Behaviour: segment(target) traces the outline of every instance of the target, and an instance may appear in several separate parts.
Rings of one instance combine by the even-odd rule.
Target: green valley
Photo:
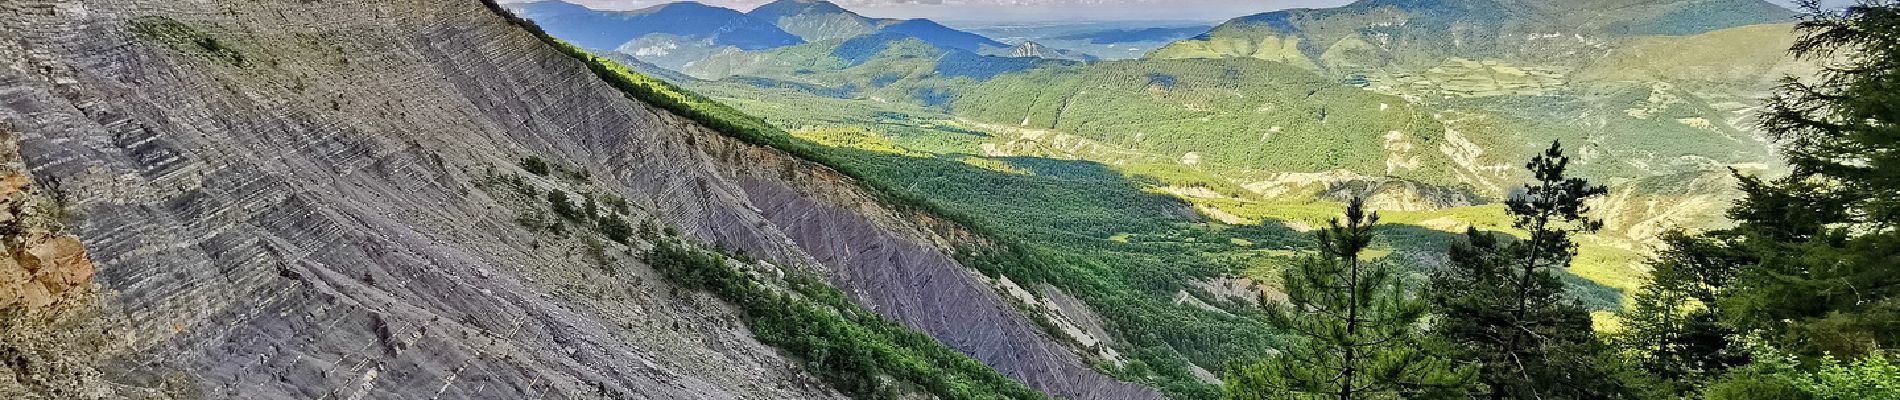
[[[713,54],[671,71],[619,50],[596,52],[695,93],[682,107],[847,173],[893,198],[973,231],[961,260],[1100,371],[1184,398],[1215,398],[1230,361],[1265,357],[1299,340],[1270,328],[1262,306],[1287,299],[1282,274],[1327,247],[1313,237],[1358,199],[1382,215],[1366,259],[1400,267],[1400,282],[1416,289],[1447,263],[1446,249],[1463,246],[1473,228],[1532,242],[1545,233],[1524,227],[1509,201],[1521,199],[1534,176],[1521,164],[1559,141],[1570,173],[1604,185],[1603,193],[1579,200],[1602,229],[1579,229],[1566,242],[1574,252],[1553,275],[1605,335],[1625,328],[1619,315],[1646,284],[1652,260],[1668,248],[1667,234],[1729,228],[1725,210],[1743,197],[1733,173],[1781,175],[1788,172],[1754,118],[1778,79],[1816,70],[1782,50],[1795,40],[1788,10],[1754,0],[1563,4],[1517,1],[1364,1],[1338,9],[1285,11],[1239,18],[1135,60],[1079,61],[1044,51],[1013,58],[912,34],[875,29],[891,21],[865,18],[828,3],[780,1],[759,10],[809,43]],[[617,66],[612,73],[652,80]]]

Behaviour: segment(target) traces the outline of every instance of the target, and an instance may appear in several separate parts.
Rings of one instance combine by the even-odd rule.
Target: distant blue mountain
[[[1108,44],[1138,42],[1166,42],[1191,38],[1209,31],[1212,27],[1206,26],[1195,27],[1163,28],[1121,29],[1086,32],[1053,37],[1051,40],[1068,40],[1087,41],[1094,44]]]
[[[620,12],[596,10],[556,0],[549,0],[510,6],[519,16],[532,20],[554,36],[588,49],[612,50],[630,41],[652,34],[669,34],[697,40],[709,40],[715,45],[732,46],[745,50],[759,50],[801,44],[804,40],[780,29],[772,23],[757,19],[738,11],[691,2],[670,3],[638,10]]]
[[[885,27],[879,30],[878,34],[892,34],[915,38],[939,47],[969,51],[978,52],[988,49],[1006,49],[1012,47],[984,36],[951,28],[927,19],[912,19],[896,23]]]
[[[776,21],[782,18],[806,15],[821,15],[834,14],[847,15],[859,18],[865,18],[842,7],[828,1],[818,0],[778,0],[752,9],[747,14],[766,21]]]
[[[890,19],[875,19],[862,16],[830,2],[822,0],[779,0],[759,6],[748,13],[749,16],[776,24],[779,28],[813,42],[838,39],[848,39],[872,33],[881,27],[898,22]]]

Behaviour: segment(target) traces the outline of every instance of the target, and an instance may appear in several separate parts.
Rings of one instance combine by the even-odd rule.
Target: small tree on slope
[[[1377,215],[1365,213],[1362,200],[1351,201],[1344,220],[1336,220],[1319,235],[1321,251],[1283,272],[1287,302],[1270,306],[1270,323],[1299,340],[1261,362],[1232,365],[1224,374],[1227,397],[1234,400],[1447,398],[1464,392],[1474,372],[1428,352],[1416,330],[1426,310],[1422,303],[1408,297],[1401,282],[1387,263],[1363,260],[1363,254],[1372,241]]]
[[[1588,311],[1569,296],[1556,270],[1568,267],[1577,247],[1569,235],[1597,230],[1602,223],[1584,216],[1589,210],[1584,201],[1607,192],[1604,188],[1565,175],[1570,160],[1555,142],[1544,154],[1534,157],[1527,166],[1536,180],[1506,203],[1516,219],[1515,226],[1529,233],[1525,240],[1505,243],[1488,233],[1468,231],[1468,242],[1452,248],[1447,267],[1434,273],[1426,296],[1442,315],[1432,329],[1435,336],[1453,345],[1462,360],[1480,364],[1479,380],[1489,388],[1482,396],[1494,399],[1580,399],[1625,397],[1612,369],[1604,367],[1612,353],[1595,335]]]

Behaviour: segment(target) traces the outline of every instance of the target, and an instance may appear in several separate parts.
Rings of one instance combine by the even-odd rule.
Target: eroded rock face
[[[27,400],[119,397],[127,395],[116,387],[102,383],[97,365],[116,347],[110,340],[118,324],[98,312],[98,291],[91,279],[95,268],[79,238],[65,232],[61,221],[64,211],[58,189],[35,184],[25,172],[18,150],[18,135],[0,125],[0,361],[0,398]],[[169,397],[161,391],[146,391],[143,398],[160,399]]]
[[[34,190],[31,179],[23,172],[15,135],[0,129],[0,310],[20,315],[51,313],[91,299],[94,267],[78,237],[63,232],[58,219],[61,210],[57,202],[44,190]]]
[[[767,399],[840,397],[777,352],[754,341],[733,312],[704,296],[675,290],[631,256],[637,249],[613,245],[594,255],[577,239],[528,230],[516,222],[523,205],[483,188],[493,177],[523,174],[516,161],[534,155],[589,174],[586,184],[628,199],[634,215],[661,222],[713,243],[783,264],[816,265],[866,306],[941,339],[1037,389],[1072,398],[1139,399],[1159,397],[1153,390],[1100,376],[1010,308],[948,256],[945,233],[917,225],[836,173],[772,150],[745,145],[625,98],[586,70],[474,0],[217,1],[17,0],[0,4],[0,123],[19,133],[26,167],[36,176],[57,179],[72,196],[78,222],[69,227],[89,251],[117,327],[104,381],[93,393],[177,393],[216,398],[566,398]],[[43,266],[31,275],[66,282],[78,275],[74,242],[56,238],[25,253]]]
[[[77,292],[84,293],[91,283],[93,267],[77,237],[69,235],[62,235],[48,238],[35,238],[20,244],[24,249],[5,249],[13,254],[10,260],[0,260],[0,307],[18,305],[29,308],[42,308],[51,306]]]

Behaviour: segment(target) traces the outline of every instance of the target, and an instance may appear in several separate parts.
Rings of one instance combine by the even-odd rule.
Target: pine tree
[[[1834,197],[1852,203],[1842,222],[1864,223],[1892,229],[1900,217],[1900,157],[1900,0],[1861,0],[1858,5],[1841,10],[1825,10],[1812,0],[1802,1],[1810,11],[1798,28],[1802,35],[1791,50],[1794,55],[1823,65],[1817,80],[1786,79],[1769,102],[1769,112],[1763,117],[1762,126],[1780,144],[1794,172],[1788,184],[1811,185],[1820,180],[1827,186],[1787,188],[1789,193]]]
[[[1827,10],[1810,3],[1808,17],[1798,26],[1802,34],[1792,53],[1825,65],[1821,74],[1813,80],[1787,79],[1771,100],[1762,126],[1780,143],[1794,170],[1789,177],[1772,181],[1744,179],[1746,197],[1730,214],[1741,223],[1734,231],[1759,261],[1743,266],[1722,303],[1724,318],[1738,329],[1765,331],[1771,338],[1810,356],[1826,352],[1849,357],[1900,345],[1900,267],[1900,190],[1900,0],[1867,0],[1843,10]]]
[[[1270,322],[1277,328],[1300,339],[1262,362],[1229,367],[1225,377],[1228,398],[1238,400],[1292,399],[1341,399],[1445,398],[1465,392],[1473,372],[1432,353],[1417,331],[1426,310],[1423,304],[1407,295],[1404,285],[1388,263],[1365,260],[1364,253],[1372,243],[1378,215],[1365,212],[1361,199],[1350,202],[1344,221],[1336,220],[1319,235],[1321,251],[1284,271],[1285,303],[1271,305]]]
[[[1620,397],[1624,389],[1603,362],[1610,349],[1595,335],[1588,311],[1569,295],[1557,271],[1568,266],[1577,247],[1569,236],[1598,229],[1602,223],[1587,217],[1586,200],[1606,193],[1605,189],[1578,178],[1566,177],[1569,160],[1556,142],[1545,153],[1535,157],[1526,165],[1536,180],[1506,203],[1515,220],[1515,226],[1527,232],[1526,239],[1506,244],[1490,233],[1467,231],[1468,242],[1452,248],[1447,267],[1433,274],[1429,299],[1441,315],[1431,332],[1454,346],[1463,360],[1480,364],[1479,381],[1489,387],[1483,396],[1494,399],[1579,399]]]
[[[1656,260],[1651,286],[1638,293],[1634,309],[1624,315],[1628,329],[1620,341],[1646,372],[1663,379],[1688,380],[1672,389],[1679,393],[1700,382],[1719,382],[1701,395],[1728,398],[1781,398],[1751,390],[1733,390],[1760,379],[1762,362],[1746,366],[1735,341],[1742,332],[1764,339],[1765,345],[1790,350],[1812,362],[1825,354],[1852,358],[1900,346],[1900,241],[1900,65],[1900,0],[1863,0],[1846,9],[1828,10],[1810,0],[1792,53],[1822,66],[1823,72],[1811,79],[1786,79],[1769,102],[1761,125],[1779,144],[1793,169],[1788,177],[1770,180],[1740,175],[1744,198],[1728,213],[1738,226],[1729,229],[1669,239],[1671,247]],[[1733,368],[1724,379],[1716,375]]]
[[[1653,261],[1650,282],[1634,295],[1631,306],[1621,315],[1623,328],[1615,335],[1615,341],[1636,368],[1646,372],[1653,389],[1667,396],[1684,395],[1701,383],[1720,376],[1727,371],[1751,361],[1735,337],[1742,333],[1720,322],[1721,312],[1718,301],[1728,283],[1737,273],[1736,266],[1751,262],[1752,255],[1738,250],[1732,236],[1718,233],[1700,237],[1678,233],[1668,233],[1664,239],[1667,248]]]

